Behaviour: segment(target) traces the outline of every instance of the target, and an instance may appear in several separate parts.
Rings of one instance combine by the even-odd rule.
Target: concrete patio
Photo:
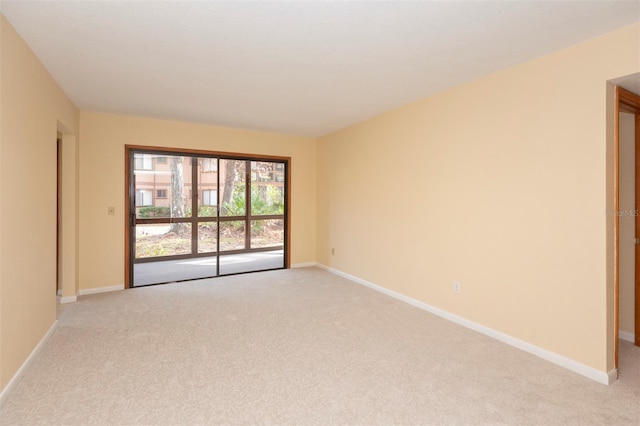
[[[134,272],[133,287],[155,284],[214,277],[218,274],[216,268],[217,260],[216,256],[186,259],[150,262],[134,264]],[[273,251],[220,255],[220,275],[225,275],[282,268],[284,267],[284,250],[275,250]]]

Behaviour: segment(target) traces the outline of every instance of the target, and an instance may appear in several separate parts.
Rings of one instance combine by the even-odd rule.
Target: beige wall
[[[5,18],[0,16],[1,59],[0,82],[0,322],[0,390],[4,388],[55,321],[56,245],[56,136],[59,127],[71,134],[77,134],[79,113]]]
[[[318,262],[401,293],[605,372],[614,368],[607,350],[609,335],[614,332],[606,327],[613,305],[607,304],[606,161],[606,80],[640,71],[638,24],[446,91],[319,139],[318,148]],[[453,280],[461,282],[461,294],[453,294]]]
[[[125,145],[145,145],[291,157],[292,194],[291,217],[292,234],[291,249],[291,264],[297,264],[315,261],[316,146],[314,139],[261,132],[241,130],[203,125],[127,116],[81,112],[80,179],[80,290],[120,285],[124,282],[124,206],[125,194],[124,181]],[[107,215],[107,206],[115,206],[116,215],[112,216]]]
[[[621,212],[620,221],[620,307],[619,316],[620,320],[619,331],[634,334],[635,305],[634,300],[635,288],[635,247],[634,243],[635,231],[635,218],[632,213],[635,213],[635,115],[626,113],[620,113],[620,208]]]

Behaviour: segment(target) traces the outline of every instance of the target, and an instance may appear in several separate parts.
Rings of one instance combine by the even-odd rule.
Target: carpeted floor
[[[611,386],[604,386],[545,361],[315,267],[236,276],[142,288],[82,297],[77,302],[66,307],[56,332],[0,410],[0,424],[305,424],[385,425],[390,424],[479,424],[638,425],[640,421],[640,348],[621,342],[621,378]]]

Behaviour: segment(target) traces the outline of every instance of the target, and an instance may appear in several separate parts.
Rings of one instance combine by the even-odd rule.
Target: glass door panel
[[[257,248],[276,247],[281,248],[284,241],[284,219],[267,219],[263,220],[251,220],[251,248]]]
[[[134,158],[135,207],[136,218],[146,219],[161,218],[186,218],[191,216],[190,200],[191,172],[191,161],[190,157],[160,155],[143,153],[135,153]]]
[[[229,159],[220,159],[220,188],[219,193],[221,194],[220,203],[220,217],[243,217],[246,213],[246,161]]]
[[[264,269],[284,268],[285,218],[285,164],[279,162],[251,161],[251,194],[250,249],[259,250],[261,255],[255,262],[255,266]]]
[[[131,269],[130,284],[136,286],[211,277],[222,275],[281,268],[285,267],[285,163],[209,156],[178,155],[171,153],[130,150],[130,201],[131,223],[130,234]]]
[[[191,224],[186,223],[172,224],[143,224],[136,226],[136,248],[135,253],[136,259],[140,259],[190,254],[191,252]]]
[[[219,223],[220,233],[220,252],[244,250],[246,246],[246,236],[245,221],[223,221]]]
[[[284,169],[280,163],[268,162],[251,162],[251,216],[270,215],[284,215]]]
[[[210,222],[198,223],[198,253],[210,253],[214,256],[218,250],[218,241],[217,237],[218,233],[218,225],[216,221]]]
[[[221,159],[220,164],[221,177],[220,182],[220,218],[219,227],[220,231],[219,258],[221,276],[245,271],[246,262],[242,254],[247,248],[246,227],[247,203],[246,188],[246,175],[247,169],[245,160]]]
[[[203,218],[217,218],[218,200],[218,158],[199,158],[198,161],[198,198],[197,202],[198,208],[198,217]]]

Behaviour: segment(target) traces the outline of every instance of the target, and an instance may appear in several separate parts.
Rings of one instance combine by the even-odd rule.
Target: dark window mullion
[[[221,222],[243,221],[244,221],[246,217],[246,215],[241,215],[243,216],[221,216],[220,219]]]
[[[135,224],[162,224],[183,223],[190,223],[192,219],[190,218],[172,218],[166,217],[168,218],[135,218]]]
[[[246,206],[245,211],[245,249],[251,249],[251,189],[252,185],[251,168],[251,161],[247,160],[245,164],[245,183],[246,181],[245,190],[246,201],[245,206]]]
[[[250,216],[250,220],[254,221],[259,220],[268,220],[272,219],[274,220],[283,219],[286,217],[282,214],[277,214],[279,215],[260,215]]]
[[[192,174],[191,183],[192,200],[191,205],[192,212],[191,217],[192,231],[192,235],[191,250],[192,254],[198,254],[198,231],[199,233],[198,224],[198,198],[199,194],[198,189],[198,157],[191,157],[191,170]]]
[[[216,205],[216,276],[220,276],[220,200],[221,197],[220,192],[220,158],[216,158],[217,165],[216,170],[217,168],[216,179],[217,183],[216,190],[216,198],[217,196]]]

